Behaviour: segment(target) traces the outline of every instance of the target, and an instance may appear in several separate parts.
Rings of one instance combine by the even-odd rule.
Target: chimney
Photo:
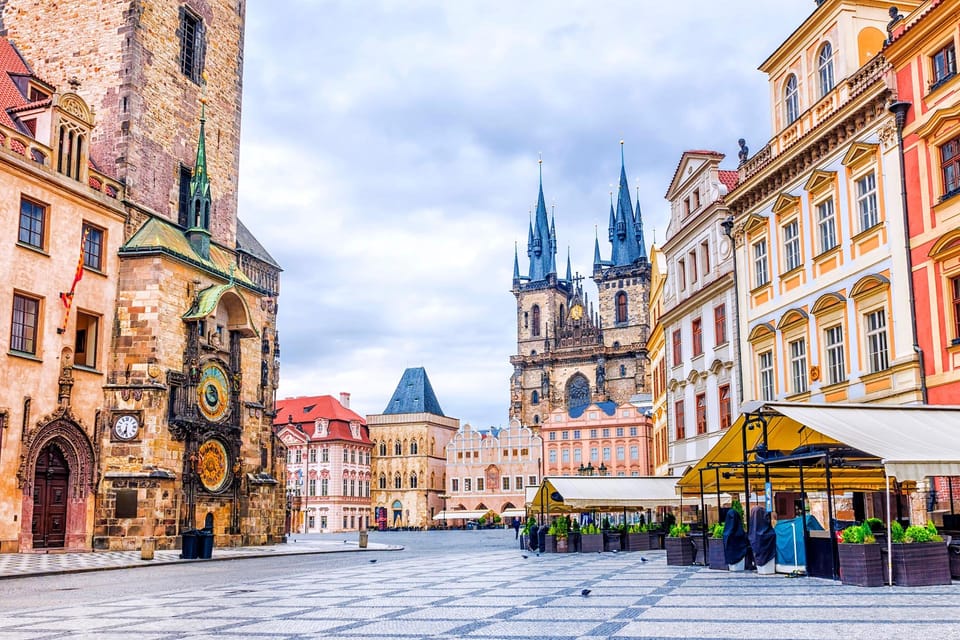
[[[350,398],[351,394],[347,392],[340,392],[340,404],[345,408],[350,409]]]

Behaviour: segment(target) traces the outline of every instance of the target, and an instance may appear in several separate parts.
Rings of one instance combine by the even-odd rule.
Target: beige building
[[[668,473],[668,449],[666,387],[666,351],[663,325],[661,319],[663,308],[663,293],[666,276],[666,264],[662,251],[654,243],[650,251],[651,273],[651,285],[649,303],[649,312],[651,323],[651,329],[648,341],[648,351],[651,361],[651,407],[652,437],[650,454],[653,475],[662,476]]]
[[[542,440],[533,431],[513,420],[508,428],[480,431],[466,424],[446,446],[446,462],[447,488],[444,508],[447,524],[462,525],[473,518],[455,518],[457,510],[478,511],[491,510],[502,517],[505,522],[524,515],[525,487],[538,486],[542,473]]]
[[[446,446],[461,427],[458,419],[445,417],[425,371],[422,367],[406,369],[383,414],[366,416],[373,449],[371,472],[373,486],[371,490],[371,527],[388,528],[410,527],[425,529],[434,524],[433,517],[442,510],[445,485]]]
[[[36,65],[36,75],[72,93],[44,95],[42,82],[26,88],[23,130],[48,135],[57,150],[44,162],[30,149],[31,160],[90,186],[108,210],[112,195],[122,204],[123,228],[109,214],[91,222],[102,230],[103,276],[91,269],[76,286],[73,311],[64,328],[70,342],[46,337],[63,320],[54,303],[70,282],[60,283],[53,263],[73,263],[60,244],[80,246],[80,231],[58,233],[81,224],[88,208],[73,196],[72,221],[58,217],[70,209],[41,193],[36,204],[53,216],[40,235],[50,241],[50,266],[32,267],[32,280],[17,283],[21,297],[12,299],[16,327],[7,334],[23,349],[30,317],[36,324],[42,377],[57,378],[59,402],[33,406],[34,391],[10,400],[21,426],[19,449],[2,452],[20,458],[15,491],[3,508],[21,515],[18,548],[34,547],[34,525],[64,528],[64,540],[47,538],[44,545],[83,549],[137,548],[144,537],[155,537],[159,548],[175,547],[183,530],[210,524],[218,544],[260,544],[282,539],[284,504],[283,450],[272,434],[272,416],[279,357],[275,328],[280,267],[236,217],[244,8],[227,0],[185,3],[165,0],[131,8],[130,2],[75,0],[53,4],[11,0],[0,5],[2,27],[17,49]],[[72,416],[61,410],[76,389],[100,386],[102,395]],[[66,482],[67,493],[47,495],[44,480],[52,474]],[[70,113],[52,121],[40,112],[47,98]],[[217,141],[207,154],[206,131]],[[83,236],[86,255],[93,233]],[[87,288],[101,290],[86,302]]]

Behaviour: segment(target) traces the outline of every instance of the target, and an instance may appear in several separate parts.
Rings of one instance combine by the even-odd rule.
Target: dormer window
[[[45,100],[51,96],[48,93],[39,88],[35,86],[30,86],[29,89],[27,99],[28,97],[29,102],[37,102]]]
[[[796,76],[791,74],[787,80],[784,87],[784,101],[786,121],[787,124],[793,123],[799,116],[799,97],[798,84]]]
[[[818,57],[819,84],[820,94],[820,98],[825,96],[835,87],[832,45],[828,42],[823,44]]]

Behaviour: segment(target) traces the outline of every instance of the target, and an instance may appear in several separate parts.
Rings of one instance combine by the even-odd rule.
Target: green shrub
[[[915,525],[909,526],[903,534],[904,542],[909,543],[915,543],[938,542],[942,541],[941,537],[937,532],[935,525],[929,521],[925,526]]]
[[[873,533],[882,532],[886,528],[882,520],[878,518],[867,518],[864,523],[868,526]]]
[[[575,533],[579,533],[580,531],[580,525],[578,520],[573,520],[571,523],[571,532]]]
[[[644,533],[648,531],[648,528],[646,524],[635,523],[628,526],[628,533]]]
[[[711,527],[711,537],[715,539],[721,539],[723,536],[724,527],[724,523],[718,522]]]
[[[905,536],[903,528],[898,521],[891,524],[891,542],[896,544],[905,543]]]
[[[688,524],[684,524],[676,524],[671,527],[668,534],[669,537],[687,537],[690,532],[690,527]]]
[[[852,526],[848,527],[841,532],[841,542],[849,544],[872,544],[877,542],[868,524],[864,523],[865,524]]]

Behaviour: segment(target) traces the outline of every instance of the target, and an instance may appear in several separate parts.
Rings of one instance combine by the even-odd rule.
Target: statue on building
[[[545,398],[549,398],[549,392],[550,388],[549,379],[549,374],[546,372],[542,372],[541,377],[541,397]]]
[[[596,381],[597,391],[601,393],[604,392],[605,378],[605,365],[602,360],[597,364],[596,371]]]
[[[886,30],[887,29],[888,36],[885,44],[890,44],[893,39],[892,31],[895,24],[904,18],[903,14],[900,13],[898,7],[892,5],[889,9],[890,22],[889,20]]]
[[[744,164],[747,160],[749,156],[749,149],[744,138],[740,138],[738,141],[739,149],[738,154],[739,162],[739,166]]]

